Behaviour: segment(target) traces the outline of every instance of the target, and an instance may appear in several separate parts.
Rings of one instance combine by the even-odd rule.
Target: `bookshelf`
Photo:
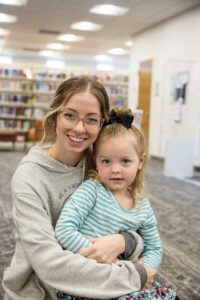
[[[127,105],[128,95],[128,73],[110,72],[106,72],[94,70],[77,69],[59,70],[50,70],[46,68],[17,68],[13,67],[7,68],[0,66],[0,135],[4,132],[15,132],[18,137],[23,135],[26,139],[28,131],[35,126],[36,119],[42,119],[45,113],[47,112],[49,104],[57,88],[62,81],[73,76],[88,75],[93,77],[104,85],[108,93],[111,107],[117,105]]]

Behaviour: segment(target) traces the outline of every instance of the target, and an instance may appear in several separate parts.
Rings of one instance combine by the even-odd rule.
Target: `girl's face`
[[[99,101],[97,99],[94,95],[88,92],[84,91],[85,92],[79,92],[75,94],[71,97],[67,103],[61,110],[58,114],[57,120],[56,135],[57,133],[56,146],[57,150],[64,156],[72,154],[75,155],[77,154],[77,158],[81,158],[88,147],[93,144],[96,139],[101,127],[100,123],[102,118]]]
[[[96,154],[96,159],[95,159],[97,171],[102,183],[112,192],[115,194],[115,192],[126,192],[128,187],[134,180],[136,176],[138,170],[142,168],[146,154],[142,154],[140,158],[136,152],[135,145],[136,141],[135,137],[131,134],[127,133],[127,135],[121,135],[113,137],[109,137],[100,141]]]

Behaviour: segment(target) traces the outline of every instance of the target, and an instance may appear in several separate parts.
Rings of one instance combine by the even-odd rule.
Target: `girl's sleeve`
[[[138,230],[138,232],[143,239],[144,245],[144,250],[142,256],[144,260],[144,264],[148,267],[153,269],[157,269],[161,261],[162,257],[162,249],[160,237],[157,227],[157,221],[154,214],[149,202],[147,200],[146,218],[142,225]]]
[[[16,188],[20,185],[21,190],[25,190],[27,193],[13,192],[13,213],[17,231],[17,246],[18,260],[14,259],[4,278],[4,287],[12,291],[14,287],[18,287],[22,288],[25,279],[23,270],[28,270],[25,272],[35,272],[40,281],[54,289],[60,290],[69,294],[91,298],[106,299],[118,297],[141,289],[145,283],[143,275],[146,274],[145,268],[141,265],[133,263],[129,261],[120,261],[116,264],[104,264],[98,263],[94,260],[86,258],[80,255],[72,253],[71,251],[63,250],[56,239],[53,225],[48,210],[44,207],[43,203],[36,193],[34,194],[30,183],[26,183],[15,175],[15,184]]]
[[[96,200],[96,184],[92,181],[88,180],[81,185],[69,199],[65,205],[57,222],[55,230],[56,237],[59,242],[63,248],[71,251],[75,253],[79,252],[83,248],[87,247],[91,244],[88,239],[84,237],[82,233],[78,230],[82,228],[82,227],[86,218],[94,207]]]

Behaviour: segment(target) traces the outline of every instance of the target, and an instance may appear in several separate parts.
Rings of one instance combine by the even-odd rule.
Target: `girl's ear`
[[[146,153],[143,153],[140,158],[139,160],[139,164],[138,169],[141,170],[143,166],[146,156]]]

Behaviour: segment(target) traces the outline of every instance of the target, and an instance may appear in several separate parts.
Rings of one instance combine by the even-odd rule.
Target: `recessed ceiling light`
[[[70,48],[70,45],[64,45],[60,43],[49,43],[51,44],[47,44],[46,47],[50,49],[57,50],[66,50]]]
[[[70,42],[76,42],[84,40],[84,37],[72,34],[62,34],[64,35],[59,35],[57,38],[58,40]]]
[[[98,55],[94,56],[94,59],[100,61],[109,61],[113,60],[113,57],[106,55]]]
[[[110,54],[117,55],[123,55],[128,53],[128,51],[122,48],[115,48],[108,50],[109,55]]]
[[[65,63],[63,61],[51,60],[47,60],[46,62],[46,66],[52,68],[64,68],[65,67]]]
[[[5,14],[4,13],[0,13],[0,22],[11,23],[15,23],[17,20],[17,16]]]
[[[96,67],[97,70],[108,71],[110,71],[114,69],[114,66],[110,64],[97,64]]]
[[[118,6],[106,4],[104,5],[96,5],[92,7],[89,11],[91,13],[107,15],[117,16],[122,15],[128,12],[129,10],[129,8]]]
[[[125,43],[125,44],[127,47],[131,47],[133,44],[134,43],[130,40],[126,42]]]
[[[10,34],[10,30],[5,29],[1,28],[0,29],[0,35],[9,35]]]
[[[86,21],[81,21],[83,22],[78,22],[74,23],[69,27],[76,30],[89,31],[96,31],[101,29],[102,27],[103,29],[103,25],[90,22]]]
[[[49,50],[41,50],[43,51],[39,51],[38,54],[42,56],[51,56],[55,55],[55,53]]]
[[[11,64],[13,60],[12,57],[4,56],[0,56],[0,63],[5,64]]]
[[[28,0],[0,0],[0,4],[10,5],[14,5],[19,6],[26,5]]]

